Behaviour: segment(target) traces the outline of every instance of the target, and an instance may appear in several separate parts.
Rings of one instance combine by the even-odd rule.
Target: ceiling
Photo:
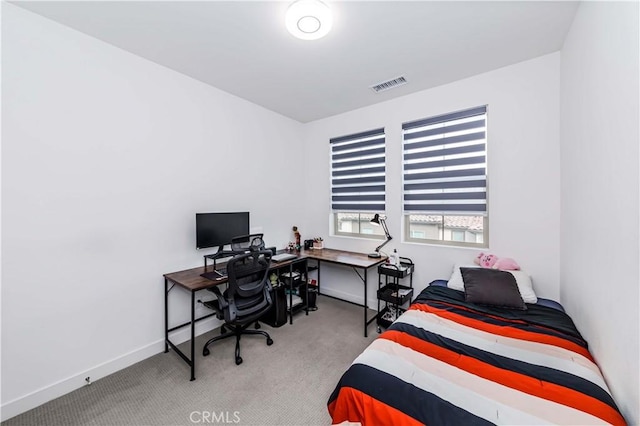
[[[298,40],[285,30],[284,15],[289,3],[281,1],[67,1],[30,1],[12,3],[152,61],[301,122],[309,122],[457,80],[560,50],[577,8],[577,2],[555,1],[440,2],[432,1],[327,1],[334,14],[333,29],[325,38],[312,41]],[[369,86],[404,75],[408,84],[376,94]]]

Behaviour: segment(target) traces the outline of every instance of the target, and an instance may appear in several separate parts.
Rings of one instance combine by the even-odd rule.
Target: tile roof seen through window
[[[444,227],[451,229],[451,228],[468,230],[473,231],[483,231],[483,216],[444,216]],[[413,214],[411,217],[411,223],[439,224],[442,223],[442,216]],[[340,213],[340,220],[358,220],[358,213]],[[373,214],[361,214],[360,216],[363,221],[367,221],[373,218]]]

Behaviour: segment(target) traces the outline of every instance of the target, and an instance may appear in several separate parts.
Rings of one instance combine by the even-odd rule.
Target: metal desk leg
[[[367,313],[367,268],[363,268],[364,270],[364,304],[363,302],[364,308],[364,338],[368,337],[367,328],[368,328]]]
[[[191,340],[190,344],[191,348],[191,364],[190,362],[191,370],[191,376],[190,381],[195,381],[195,321],[195,291],[191,291]]]
[[[309,279],[308,275],[309,271],[308,270],[308,260],[304,260],[305,268],[304,284],[305,294],[305,309],[306,315],[309,315]]]
[[[293,302],[292,298],[293,294],[293,264],[292,262],[289,266],[289,307],[288,311],[289,315],[289,320],[290,326],[293,322]]]
[[[165,277],[165,284],[164,307],[164,315],[165,319],[164,323],[165,333],[165,346],[164,353],[167,353],[169,351],[168,338],[169,340],[168,313],[168,281]]]

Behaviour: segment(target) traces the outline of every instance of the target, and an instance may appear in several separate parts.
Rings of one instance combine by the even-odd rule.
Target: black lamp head
[[[376,213],[372,219],[371,219],[370,223],[378,225],[380,225],[380,215]]]

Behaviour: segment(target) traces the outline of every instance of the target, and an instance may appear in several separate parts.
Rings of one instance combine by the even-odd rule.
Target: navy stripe
[[[416,120],[411,122],[403,123],[402,127],[403,130],[430,125],[463,118],[484,114],[487,110],[486,105],[481,106],[460,111],[454,112],[432,117],[425,119]]]
[[[484,200],[486,196],[486,192],[450,192],[446,193],[432,193],[410,194],[404,194],[404,200],[461,200],[482,199]]]
[[[486,132],[477,132],[473,133],[446,137],[424,141],[416,142],[411,142],[406,140],[406,134],[405,137],[405,144],[403,148],[404,152],[411,150],[422,148],[426,148],[436,146],[443,146],[450,145],[455,143],[472,141],[476,141],[484,140],[486,136]]]
[[[332,185],[348,185],[360,183],[376,183],[380,182],[385,183],[385,176],[370,176],[368,177],[357,178],[341,179],[332,179]]]
[[[378,173],[385,173],[385,166],[381,166],[379,167],[374,167],[355,169],[340,170],[332,172],[332,176],[345,176],[358,175]]]
[[[426,137],[435,135],[439,135],[473,129],[485,127],[485,119],[480,120],[441,127],[438,127],[427,130],[419,131],[410,134],[406,134],[404,137],[405,140]]]
[[[479,349],[409,324],[395,322],[388,328],[405,333],[422,340],[462,355],[468,356],[495,367],[521,374],[540,380],[568,388],[602,401],[617,410],[615,403],[609,394],[597,385],[585,379],[563,371],[533,364],[499,355]]]
[[[332,153],[334,153],[351,150],[360,150],[376,146],[381,144],[385,144],[385,139],[384,134],[381,138],[364,141],[348,143],[336,145],[331,146]]]
[[[394,376],[363,364],[353,364],[343,376],[329,399],[329,404],[337,398],[341,387],[352,387],[400,411],[424,424],[442,425],[446,424],[457,425],[491,425],[492,423],[465,410],[433,394],[401,380]]]
[[[477,144],[450,148],[446,148],[437,150],[427,151],[422,151],[414,153],[404,153],[404,161],[415,159],[438,157],[443,156],[469,153],[480,152],[485,153],[485,143]]]
[[[367,185],[365,186],[361,186],[339,187],[332,187],[332,193],[340,193],[363,192],[385,192],[385,185]]]
[[[344,136],[333,138],[330,139],[330,143],[337,143],[346,141],[359,139],[376,135],[384,135],[384,128],[381,128],[368,131],[352,134]]]
[[[340,202],[347,201],[385,201],[385,195],[383,194],[375,195],[371,194],[365,195],[354,195],[340,196],[336,195],[332,196],[332,201]]]
[[[363,150],[354,151],[346,153],[340,154],[335,154],[331,156],[333,161],[346,159],[347,158],[362,157],[372,155],[381,154],[385,154],[385,147]]]
[[[437,306],[442,309],[451,310],[455,309],[455,305],[468,308],[480,313],[487,314],[507,320],[517,320],[527,324],[528,328],[522,328],[528,331],[532,331],[556,336],[573,342],[585,348],[589,346],[579,333],[570,317],[565,313],[552,308],[533,304],[527,304],[527,310],[523,311],[480,305],[469,303],[464,300],[464,293],[445,287],[427,287],[414,301],[434,306],[430,301],[438,301],[450,304]],[[492,319],[482,315],[483,322],[488,322]],[[512,321],[508,325],[515,326]],[[506,321],[501,325],[507,325]]]
[[[332,163],[333,169],[338,169],[357,166],[369,164],[380,164],[384,165],[386,160],[382,157],[374,157],[372,158],[363,159],[357,160],[348,161],[337,163]]]
[[[459,158],[443,160],[432,161],[428,161],[405,164],[404,170],[412,170],[427,169],[441,167],[447,167],[451,166],[464,165],[481,164],[485,163],[486,159],[484,155],[480,156]]]
[[[427,180],[445,178],[455,177],[470,176],[475,176],[484,180],[485,176],[485,168],[476,168],[474,169],[452,170],[440,172],[423,173],[409,174],[405,173],[404,176],[405,181],[412,180]]]
[[[405,184],[404,187],[405,191],[419,190],[432,189],[465,188],[477,188],[475,187],[486,188],[486,179],[480,179],[478,180],[456,181],[433,182],[429,183]]]

